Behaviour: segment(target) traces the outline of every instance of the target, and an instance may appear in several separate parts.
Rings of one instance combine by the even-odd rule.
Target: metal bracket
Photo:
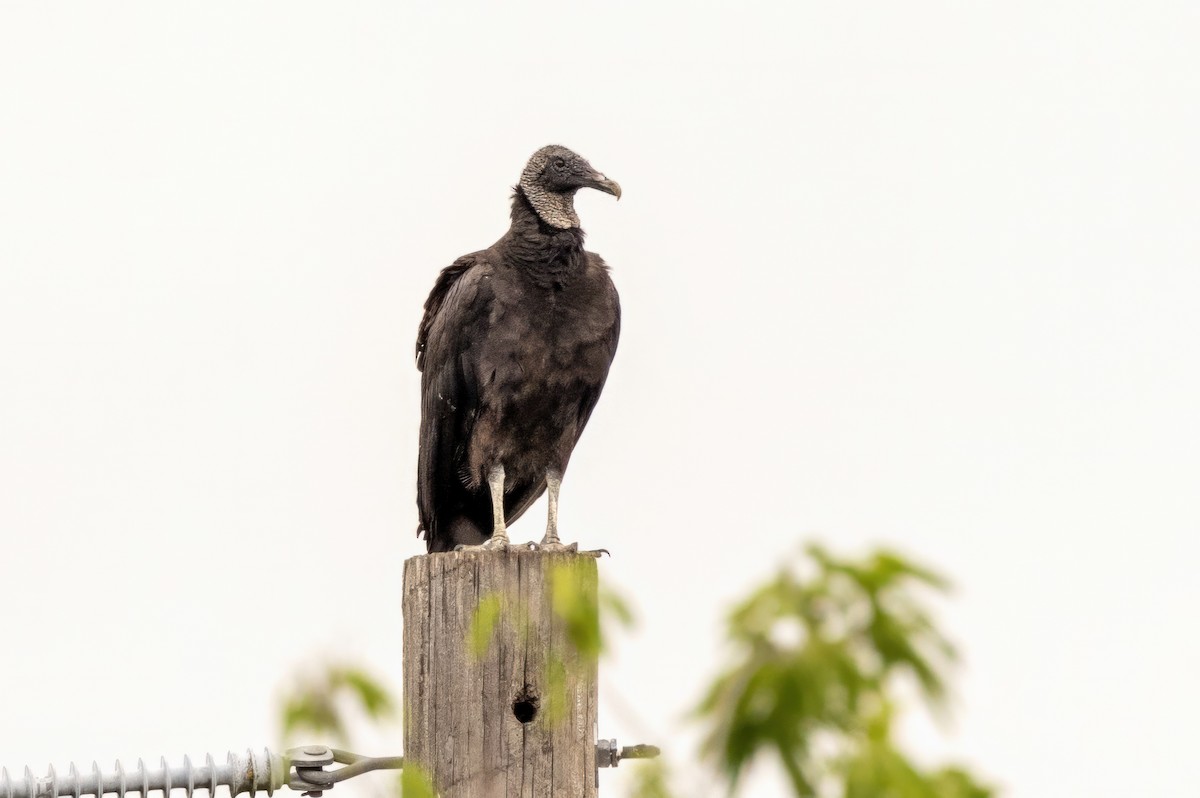
[[[315,798],[321,796],[324,790],[330,789],[337,783],[367,772],[383,769],[403,769],[403,757],[369,757],[320,745],[308,745],[286,751],[285,759],[289,767],[289,777],[287,785],[290,789],[304,791],[303,795]],[[338,769],[327,771],[323,767],[335,763],[346,766]]]
[[[661,753],[660,749],[656,746],[641,744],[619,748],[615,739],[602,739],[597,742],[596,749],[596,764],[597,768],[617,767],[622,759],[649,759],[658,757]]]

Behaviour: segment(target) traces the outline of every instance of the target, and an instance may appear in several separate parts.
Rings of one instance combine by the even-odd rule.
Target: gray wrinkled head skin
[[[528,162],[520,178],[519,185],[542,220],[553,227],[567,229],[579,227],[580,222],[573,205],[574,195],[579,188],[589,187],[609,193],[619,198],[621,193],[620,186],[595,170],[586,160],[566,147],[558,145],[549,145],[536,151]]]

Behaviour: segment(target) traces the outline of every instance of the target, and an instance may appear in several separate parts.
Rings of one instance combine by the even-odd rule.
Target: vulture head
[[[542,148],[533,154],[522,173],[519,186],[541,219],[553,227],[564,229],[579,227],[580,223],[573,206],[574,194],[581,188],[593,188],[613,195],[619,199],[621,195],[621,189],[618,183],[607,178],[591,166],[587,160],[565,147],[557,145],[550,145]]]

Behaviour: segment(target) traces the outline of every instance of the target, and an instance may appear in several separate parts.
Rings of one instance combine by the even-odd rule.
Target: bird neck
[[[521,190],[538,216],[550,226],[560,229],[579,228],[580,222],[573,205],[574,191],[567,193],[548,191],[528,175],[523,174],[519,184]]]
[[[583,250],[584,235],[577,222],[572,227],[564,228],[548,223],[538,211],[532,200],[522,188],[518,187],[513,194],[510,229],[505,237],[507,254],[518,264],[531,271],[561,273],[572,270],[580,260],[579,256]]]

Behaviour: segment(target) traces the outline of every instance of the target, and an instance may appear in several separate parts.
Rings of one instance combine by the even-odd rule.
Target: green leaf
[[[883,549],[856,560],[838,558],[816,543],[807,547],[803,569],[792,562],[734,607],[727,617],[728,660],[693,713],[705,725],[701,756],[724,773],[731,791],[735,793],[745,768],[764,757],[773,758],[787,776],[796,795],[813,795],[840,781],[846,798],[960,798],[958,794],[937,792],[936,782],[913,765],[891,742],[894,677],[903,674],[915,678],[930,711],[943,711],[955,652],[922,605],[924,590],[946,591],[950,583],[934,571]],[[947,785],[952,776],[938,776]],[[961,798],[980,798],[967,792]]]
[[[348,701],[359,705],[368,717],[377,721],[391,718],[395,712],[393,699],[381,683],[362,670],[354,667],[328,665],[315,675],[299,679],[290,695],[285,696],[281,717],[282,735],[287,740],[301,732],[330,737],[339,742],[346,742],[346,723],[343,712]]]
[[[292,697],[285,702],[282,720],[282,730],[284,738],[290,738],[298,732],[307,731],[320,735],[327,735],[337,740],[345,740],[344,725],[329,692],[319,687],[302,688]]]
[[[388,691],[377,681],[363,671],[352,668],[344,668],[339,671],[339,681],[347,687],[357,697],[368,717],[376,719],[388,718],[394,716],[394,703]]]

